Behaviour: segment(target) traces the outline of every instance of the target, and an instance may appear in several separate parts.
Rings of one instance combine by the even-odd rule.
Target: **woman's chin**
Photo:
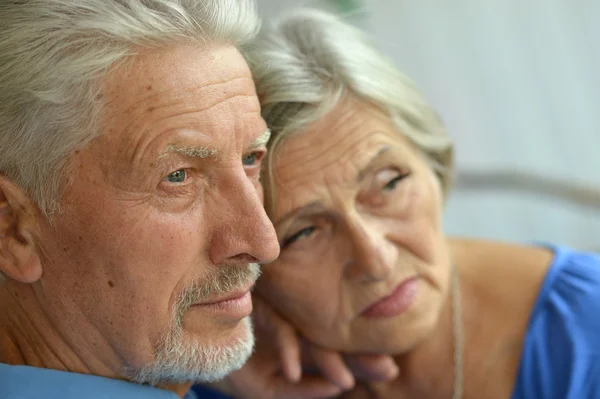
[[[335,336],[328,335],[325,331],[318,335],[319,339],[313,341],[324,347],[346,353],[353,353],[386,354],[394,356],[399,356],[408,352],[427,340],[432,336],[439,321],[439,311],[422,314],[409,320],[405,318],[393,318],[386,320],[355,322],[346,333]]]

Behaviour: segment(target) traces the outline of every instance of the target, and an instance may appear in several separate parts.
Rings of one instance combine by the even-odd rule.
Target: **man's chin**
[[[248,338],[248,336],[253,334],[251,321],[251,317],[244,317],[233,323],[225,323],[215,322],[209,328],[208,321],[204,320],[204,324],[198,324],[193,320],[186,318],[182,326],[183,333],[186,341],[194,341],[205,342],[209,341],[213,345],[223,347],[233,345],[237,342]]]
[[[230,373],[241,368],[251,356],[254,346],[254,336],[250,318],[245,318],[228,334],[224,334],[217,338],[212,338],[210,343],[204,338],[189,332],[183,332],[178,336],[170,336],[166,338],[156,351],[155,360],[150,364],[138,370],[128,373],[133,381],[153,385],[179,383],[192,383],[213,382],[221,379]]]

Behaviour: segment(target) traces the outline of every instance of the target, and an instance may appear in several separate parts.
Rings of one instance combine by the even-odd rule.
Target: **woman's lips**
[[[418,286],[419,280],[417,276],[406,280],[401,283],[388,295],[380,299],[371,305],[361,313],[361,316],[368,318],[381,318],[397,316],[405,312],[415,301],[418,291]]]

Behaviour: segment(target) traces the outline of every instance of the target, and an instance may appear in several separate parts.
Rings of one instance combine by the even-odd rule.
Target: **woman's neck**
[[[455,344],[453,322],[452,290],[450,290],[441,310],[438,322],[432,335],[418,345],[407,354],[395,357],[401,371],[397,387],[408,398],[436,398],[440,397],[451,398],[454,387],[455,366],[454,357]]]
[[[450,240],[449,244],[452,250],[460,282],[460,292],[462,300],[461,328],[464,341],[463,356],[464,398],[508,398],[512,392],[520,360],[521,351],[531,309],[536,298],[537,290],[553,257],[543,250],[539,249],[472,241]],[[453,323],[452,290],[449,291],[433,334],[407,354],[395,357],[402,373],[393,383],[369,385],[377,398],[445,398],[453,398],[455,367],[454,355],[455,337]]]

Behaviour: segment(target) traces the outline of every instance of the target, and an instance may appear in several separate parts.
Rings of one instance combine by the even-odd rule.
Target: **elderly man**
[[[259,171],[269,133],[263,120],[249,68],[237,49],[253,38],[259,24],[254,5],[250,0],[13,0],[0,2],[0,272],[0,398],[170,398],[191,395],[191,383],[216,381],[245,364],[252,351],[254,340],[249,318],[253,306],[249,291],[260,274],[258,264],[274,260],[280,251],[274,230],[263,209]],[[297,366],[288,380],[281,378],[279,362],[275,357],[257,358],[226,381],[247,396],[263,398],[322,397],[340,392],[337,386],[321,379],[290,383],[300,377]],[[344,370],[338,359],[334,372]],[[296,340],[288,328],[288,342]]]
[[[276,259],[279,249],[274,230],[263,210],[259,170],[269,132],[262,118],[251,75],[237,47],[251,39],[259,24],[253,3],[239,0],[29,0],[0,2],[0,272],[0,398],[166,398],[186,395],[192,382],[215,380],[242,366],[253,350],[253,335],[249,321],[252,305],[249,291],[259,274],[258,264]]]

